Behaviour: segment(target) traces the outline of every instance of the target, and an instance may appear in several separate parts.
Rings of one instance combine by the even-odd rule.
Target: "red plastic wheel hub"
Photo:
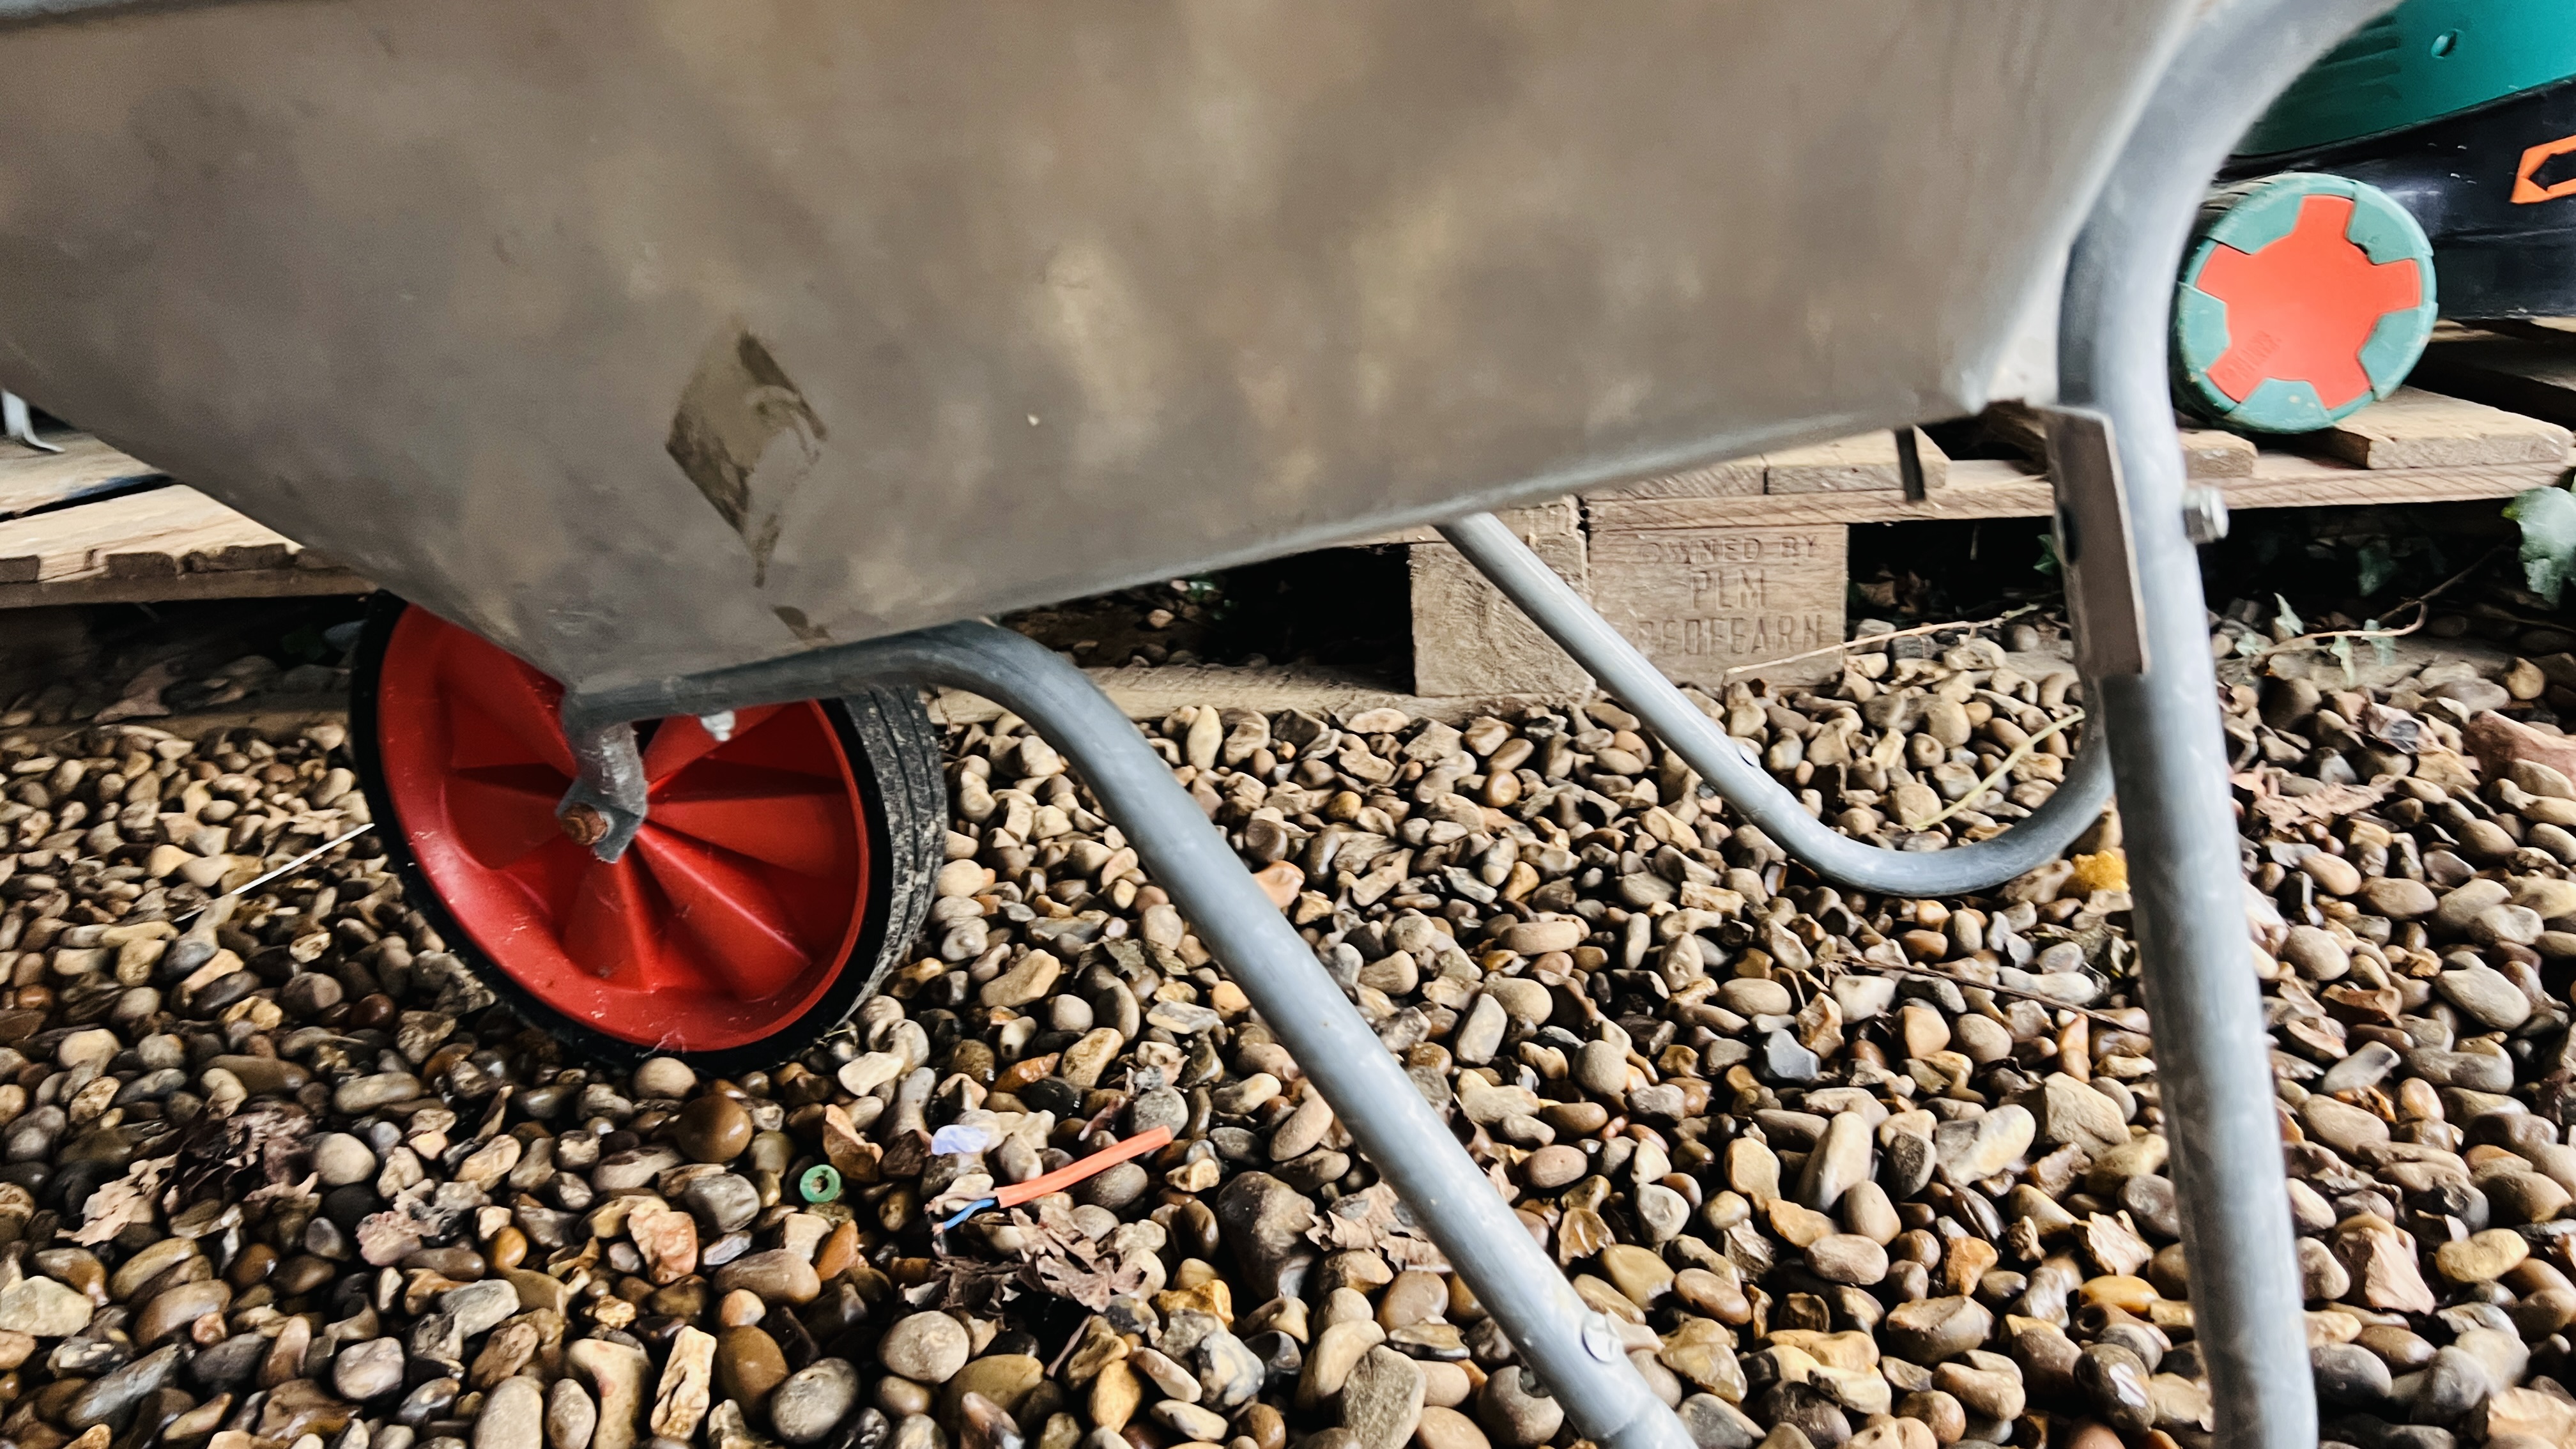
[[[2376,263],[2345,235],[2355,207],[2350,196],[2314,195],[2303,199],[2293,231],[2252,254],[2224,245],[2214,248],[2193,285],[2226,304],[2231,345],[2206,371],[2211,384],[2240,404],[2266,379],[2309,382],[2326,409],[2338,409],[2372,390],[2361,353],[2383,315],[2420,304],[2424,284],[2415,260]]]
[[[740,711],[723,741],[691,716],[640,726],[651,811],[620,861],[606,864],[568,836],[554,812],[574,773],[557,717],[561,687],[498,647],[415,606],[400,617],[388,639],[379,676],[376,732],[384,786],[416,862],[450,914],[491,962],[543,1004],[618,1040],[685,1052],[741,1046],[789,1026],[814,1005],[857,944],[870,898],[867,803],[838,724],[815,702]]]

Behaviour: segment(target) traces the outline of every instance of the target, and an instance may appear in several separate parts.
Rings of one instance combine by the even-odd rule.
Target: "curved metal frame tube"
[[[564,723],[576,736],[639,720],[832,695],[863,683],[954,686],[993,700],[1028,720],[1067,755],[1200,935],[1327,1098],[1370,1160],[1393,1185],[1584,1435],[1617,1449],[1696,1449],[1693,1440],[1629,1362],[1614,1324],[1586,1307],[1325,971],[1137,729],[1076,667],[1022,635],[985,624],[964,622],[705,675],[564,700]]]
[[[1963,847],[1926,852],[1897,851],[1849,838],[1811,815],[1632,645],[1492,514],[1476,514],[1439,527],[1444,537],[1611,693],[1622,701],[1750,822],[1820,874],[1849,886],[1886,894],[1923,897],[1979,892],[2056,859],[2101,813],[2113,793],[2108,758],[2091,729],[2058,790],[2026,819],[1998,836]]]

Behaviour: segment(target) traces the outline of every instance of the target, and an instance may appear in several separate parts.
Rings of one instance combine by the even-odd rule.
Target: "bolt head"
[[[585,803],[578,803],[559,814],[559,826],[565,835],[575,843],[586,847],[594,845],[606,837],[609,829],[609,821],[597,808]]]

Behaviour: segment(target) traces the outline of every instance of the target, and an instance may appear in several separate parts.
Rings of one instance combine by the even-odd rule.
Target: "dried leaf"
[[[111,1241],[127,1227],[138,1224],[149,1225],[154,1221],[155,1203],[164,1178],[178,1159],[173,1155],[135,1161],[124,1177],[102,1185],[92,1192],[84,1204],[82,1226],[68,1235],[76,1244],[95,1245]]]
[[[2249,806],[2277,829],[2310,820],[2331,821],[2375,805],[2388,794],[2391,785],[2385,782],[2368,785],[2336,784],[2299,796],[2282,795],[2276,787],[2283,772],[2269,766],[2231,776],[2231,784],[2249,793]]]
[[[944,1257],[934,1261],[931,1277],[901,1290],[899,1296],[906,1306],[915,1311],[960,1311],[990,1314],[1016,1298],[1025,1270],[1018,1264],[993,1263],[956,1257]]]
[[[252,1191],[243,1200],[244,1207],[270,1202],[280,1202],[308,1206],[318,1206],[319,1196],[313,1191],[318,1184],[318,1176],[309,1173],[298,1181],[273,1181]]]
[[[1147,1281],[1142,1267],[1119,1260],[1085,1234],[1061,1200],[1042,1201],[1035,1213],[1014,1208],[1006,1216],[1019,1237],[1021,1265],[989,1265],[956,1258],[941,1259],[941,1271],[971,1275],[1001,1273],[1036,1291],[1068,1299],[1097,1312],[1113,1297],[1138,1291]],[[970,1291],[992,1291],[977,1286]]]
[[[1142,1269],[1122,1263],[1086,1265],[1069,1258],[1049,1257],[1036,1261],[1031,1268],[1033,1286],[1052,1295],[1068,1299],[1096,1312],[1105,1309],[1112,1298],[1136,1293],[1147,1282]]]
[[[1407,1267],[1442,1268],[1449,1266],[1437,1246],[1424,1237],[1391,1185],[1381,1182],[1361,1192],[1342,1196],[1318,1216],[1305,1236],[1326,1251],[1377,1250],[1400,1270]]]

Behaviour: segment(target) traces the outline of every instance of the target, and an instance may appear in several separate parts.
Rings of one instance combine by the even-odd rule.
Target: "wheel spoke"
[[[457,630],[439,670],[439,685],[449,701],[452,738],[450,763],[458,768],[539,762],[569,777],[576,769],[557,716],[560,688],[506,652]],[[487,727],[473,729],[469,713]]]
[[[856,840],[851,804],[845,788],[819,786],[811,777],[731,767],[721,779],[698,779],[715,773],[718,766],[713,762],[692,773],[693,790],[654,801],[650,819],[664,828],[751,859],[809,876],[836,877],[852,869]]]
[[[462,847],[480,863],[493,870],[506,870],[546,844],[563,838],[553,812],[566,786],[562,776],[541,766],[505,766],[459,771],[447,783],[448,818]]]
[[[737,999],[750,1001],[768,997],[792,983],[811,964],[810,952],[793,937],[792,914],[761,877],[721,852],[646,825],[635,845],[671,904],[671,924],[697,947],[696,955]]]
[[[787,711],[790,706],[765,706],[735,711],[735,722],[726,740],[718,741],[695,717],[681,716],[663,720],[642,755],[648,785],[660,786],[708,755],[728,749]]]
[[[596,862],[581,876],[562,926],[561,943],[574,962],[596,977],[630,988],[652,989],[658,952],[649,887],[639,863],[632,854],[614,863]]]

